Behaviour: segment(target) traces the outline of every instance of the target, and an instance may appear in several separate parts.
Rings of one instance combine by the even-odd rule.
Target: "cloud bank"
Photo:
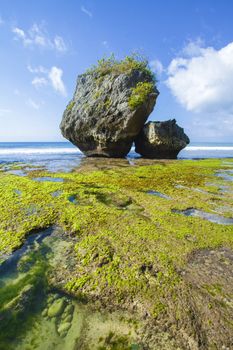
[[[195,139],[209,139],[225,141],[232,140],[233,134],[233,42],[232,42],[218,50],[212,47],[203,47],[203,42],[199,40],[190,43],[184,47],[180,55],[172,60],[169,65],[167,70],[168,78],[165,83],[180,104],[189,112],[189,123],[187,123],[189,131]]]
[[[191,43],[183,50],[184,56],[173,59],[168,68],[168,78],[166,83],[172,93],[177,99],[188,111],[197,112],[224,112],[233,113],[233,42],[218,50],[217,50],[212,47],[203,48]]]

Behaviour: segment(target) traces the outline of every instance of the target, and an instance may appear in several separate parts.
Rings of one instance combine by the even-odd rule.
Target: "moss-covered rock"
[[[156,82],[152,72],[149,68],[147,61],[136,56],[132,56],[119,61],[112,57],[105,59],[99,61],[97,65],[78,77],[76,89],[73,99],[68,105],[64,113],[60,127],[63,135],[65,137],[84,152],[88,156],[125,157],[129,151],[135,138],[140,131],[154,107],[157,97],[159,93],[155,86]]]

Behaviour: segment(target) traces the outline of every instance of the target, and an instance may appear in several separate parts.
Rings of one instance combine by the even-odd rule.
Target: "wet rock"
[[[69,322],[64,322],[64,323],[62,322],[58,328],[58,330],[57,330],[59,334],[65,333],[70,329],[71,325],[71,323]]]
[[[67,107],[64,113],[60,128],[63,136],[79,148],[86,156],[115,157],[122,157],[126,156],[130,149],[135,138],[138,134],[152,111],[159,93],[154,84],[153,77],[145,70],[135,69],[131,69],[126,72],[118,72],[109,70],[106,74],[95,72],[86,73],[78,76],[76,89],[73,99]],[[129,102],[131,96],[135,88],[142,86],[142,92],[145,94],[144,83],[150,88],[142,100],[140,100],[141,96],[136,94],[134,97],[137,103],[132,107]]]
[[[52,318],[52,317],[56,317],[62,314],[62,312],[63,312],[66,305],[66,303],[64,299],[57,299],[57,301],[56,299],[50,307],[49,306],[48,312],[48,316]]]
[[[184,132],[183,128],[179,127],[176,123],[175,119],[162,122],[148,122],[141,131],[137,137],[135,143],[135,151],[140,154],[144,157],[148,158],[163,159],[175,159],[180,151],[187,146],[190,142],[188,136]]]

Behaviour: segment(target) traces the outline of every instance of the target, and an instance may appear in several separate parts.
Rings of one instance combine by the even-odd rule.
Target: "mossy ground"
[[[214,249],[221,246],[233,248],[233,229],[231,225],[227,226],[209,222],[198,217],[186,217],[172,212],[173,209],[195,208],[210,212],[216,211],[220,207],[227,207],[228,211],[223,215],[232,216],[232,200],[230,192],[223,194],[220,189],[221,184],[233,188],[232,182],[227,182],[215,175],[218,169],[230,169],[220,160],[203,160],[195,161],[187,160],[182,161],[155,162],[151,165],[128,167],[116,167],[108,169],[88,171],[84,168],[71,173],[49,174],[40,169],[28,173],[27,177],[21,177],[0,171],[0,248],[3,255],[12,251],[21,245],[31,230],[47,227],[56,223],[63,227],[67,233],[75,235],[78,240],[74,247],[76,252],[75,271],[72,275],[68,272],[61,287],[65,290],[93,301],[98,300],[103,305],[109,308],[132,308],[155,320],[160,320],[168,316],[168,312],[175,312],[178,321],[181,317],[180,310],[174,306],[177,302],[184,282],[181,273],[193,252],[203,249]],[[64,183],[38,182],[32,179],[39,176],[63,177]],[[148,194],[149,189],[158,191],[169,196],[170,200]],[[211,288],[205,285],[206,292],[213,293]],[[74,196],[77,201],[69,202],[70,196]],[[60,191],[58,196],[52,196],[56,191]],[[218,293],[219,288],[215,288],[213,292]]]

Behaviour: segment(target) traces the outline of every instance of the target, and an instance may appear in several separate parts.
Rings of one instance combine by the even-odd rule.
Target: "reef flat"
[[[0,295],[0,349],[39,349],[43,346],[29,338],[28,333],[33,334],[46,324],[51,324],[54,329],[48,349],[157,349],[232,349],[233,315],[233,207],[232,198],[233,188],[233,159],[157,161],[135,159],[131,165],[124,160],[88,159],[78,168],[69,173],[50,173],[42,168],[30,170],[27,165],[15,164],[0,168],[0,256],[1,260],[0,273],[1,286]],[[14,255],[33,234],[54,227],[52,236],[43,238],[42,242],[35,241],[14,259]],[[90,330],[98,328],[105,320],[107,325],[94,336]],[[12,326],[17,328],[12,342]],[[80,318],[73,314],[78,306]],[[68,347],[64,345],[67,340],[73,338]],[[11,263],[9,269],[5,268],[7,261]],[[27,346],[21,340],[28,340]],[[89,318],[89,323],[82,321]]]

